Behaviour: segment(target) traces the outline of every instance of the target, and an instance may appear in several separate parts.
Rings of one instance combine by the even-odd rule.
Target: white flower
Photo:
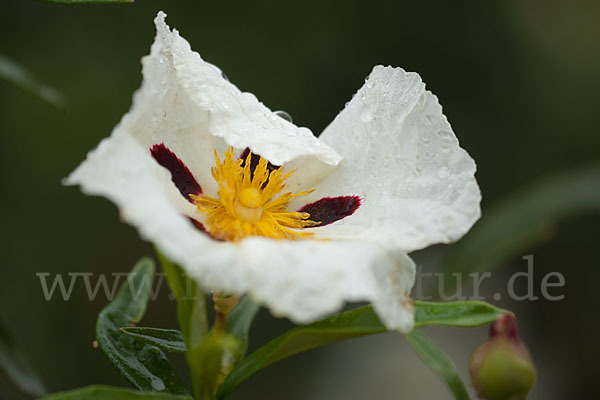
[[[474,178],[475,163],[460,146],[434,95],[427,91],[419,76],[397,68],[377,66],[355,96],[318,139],[307,128],[299,128],[269,110],[250,93],[243,93],[226,80],[218,68],[202,60],[178,34],[164,23],[165,14],[160,12],[155,20],[157,35],[150,54],[143,59],[143,86],[135,93],[132,107],[108,138],[104,140],[66,180],[67,184],[79,184],[85,193],[106,196],[118,205],[123,219],[137,228],[143,238],[153,242],[168,257],[179,264],[204,287],[232,293],[247,293],[278,315],[286,316],[299,323],[307,323],[340,309],[345,301],[369,301],[388,328],[410,331],[415,315],[409,295],[414,280],[415,266],[406,253],[437,243],[447,243],[459,239],[479,217],[480,191]]]

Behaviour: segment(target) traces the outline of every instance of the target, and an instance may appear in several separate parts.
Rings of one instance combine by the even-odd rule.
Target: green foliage
[[[456,400],[470,400],[464,384],[454,364],[449,358],[433,341],[423,334],[416,331],[404,335],[407,340],[422,359],[447,385]]]
[[[171,367],[166,357],[158,347],[139,342],[123,333],[121,328],[137,322],[142,318],[151,293],[153,276],[155,271],[154,262],[148,258],[144,258],[136,264],[126,283],[122,286],[111,303],[102,310],[97,321],[96,333],[99,346],[116,368],[138,389],[152,391],[165,391],[177,394],[187,394],[187,390]]]
[[[513,194],[487,209],[484,216],[462,240],[451,247],[445,271],[466,273],[480,269],[490,270],[494,266],[523,252],[550,237],[554,225],[560,219],[586,211],[600,211],[600,165],[596,164],[545,178]]]
[[[4,373],[11,382],[21,391],[32,396],[41,396],[46,393],[46,389],[41,381],[31,370],[28,364],[15,348],[12,339],[0,324],[0,372]]]
[[[147,400],[155,399],[160,400],[192,400],[191,397],[174,395],[173,394],[150,392],[140,392],[127,389],[105,386],[96,385],[65,392],[55,393],[40,400]]]
[[[186,350],[181,331],[169,329],[165,329],[144,327],[125,327],[120,329],[129,336],[141,342],[155,346],[166,351],[178,353],[185,353]]]
[[[272,340],[251,354],[237,365],[219,388],[216,398],[220,400],[226,399],[238,385],[263,368],[277,361],[301,352],[345,339],[379,333],[387,330],[381,323],[370,305],[351,310],[305,326],[300,326],[291,330]],[[453,302],[447,303],[415,302],[416,314],[415,326],[418,327],[436,324],[449,326],[466,327],[476,326],[492,322],[497,315],[508,312],[482,302]]]
[[[60,110],[66,109],[66,101],[62,94],[55,89],[36,80],[25,68],[14,61],[0,54],[0,79],[10,83],[16,87],[30,94]]]
[[[190,370],[195,395],[197,399],[212,399],[223,367],[223,355],[228,351],[234,354],[237,350],[236,341],[230,336],[208,332],[208,323],[206,313],[206,297],[201,287],[188,277],[181,268],[171,262],[159,252],[157,252],[164,272],[170,287],[177,300],[177,307],[178,319],[186,349],[186,357]]]
[[[480,301],[433,302],[415,301],[415,323],[416,327],[422,327],[430,325],[442,325],[458,327],[474,327],[483,325],[494,321],[497,316],[504,314],[512,314],[511,312],[494,306],[488,303]]]

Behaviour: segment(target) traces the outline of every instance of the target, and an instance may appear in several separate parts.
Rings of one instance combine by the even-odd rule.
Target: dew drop
[[[446,152],[451,148],[453,140],[449,137],[447,136],[441,139],[441,143],[440,146],[442,151]]]
[[[277,111],[274,112],[274,113],[281,118],[291,123],[293,123],[293,119],[291,115],[285,111],[281,110]]]
[[[153,378],[151,381],[151,385],[154,390],[158,391],[162,391],[166,389],[164,382],[159,378]]]

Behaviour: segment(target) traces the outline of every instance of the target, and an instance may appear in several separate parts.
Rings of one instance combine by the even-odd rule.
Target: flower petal
[[[447,243],[460,239],[480,216],[480,192],[474,177],[476,166],[468,153],[461,148],[435,96],[427,91],[418,74],[406,72],[400,68],[376,66],[364,85],[319,138],[338,151],[344,158],[338,169],[319,184],[317,191],[307,197],[307,202],[328,196],[358,195],[363,201],[361,206],[353,215],[335,223],[314,230],[324,237],[335,238],[362,238],[395,245],[408,252],[439,242]]]
[[[142,238],[152,242],[171,260],[181,265],[192,275],[208,285],[216,281],[215,285],[218,289],[235,292],[244,290],[242,266],[239,261],[238,254],[234,244],[216,241],[194,226],[190,218],[202,218],[194,205],[186,201],[172,182],[170,172],[161,166],[123,128],[117,128],[109,138],[104,140],[64,182],[68,185],[80,185],[83,192],[92,195],[100,195],[108,198],[118,206],[122,219],[136,227]],[[227,279],[223,278],[223,266],[226,266]]]
[[[221,152],[232,146],[240,152],[248,148],[277,165],[285,164],[292,169],[303,165],[302,183],[308,185],[322,178],[331,172],[341,159],[337,153],[319,140],[306,128],[300,128],[273,113],[250,93],[244,93],[224,78],[218,68],[202,60],[198,53],[192,51],[188,42],[175,30],[171,31],[165,22],[165,13],[159,12],[155,20],[157,35],[150,54],[142,59],[144,80],[142,86],[135,95],[132,108],[120,124],[146,148],[162,142],[181,159],[198,179],[205,192],[213,195],[217,189],[210,175],[210,169],[214,161],[213,150]]]
[[[405,253],[366,242],[304,240],[300,241],[279,241],[254,237],[240,242],[240,248],[247,263],[245,279],[252,297],[264,304],[276,315],[284,315],[298,323],[308,323],[339,310],[346,301],[370,301],[383,323],[389,328],[406,332],[413,328],[414,311],[409,294],[415,278],[415,264]]]

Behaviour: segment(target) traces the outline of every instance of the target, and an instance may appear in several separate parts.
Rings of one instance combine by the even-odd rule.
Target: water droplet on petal
[[[440,148],[441,147],[442,152],[447,152],[452,147],[453,141],[449,136],[441,138]]]
[[[291,115],[285,111],[280,110],[278,111],[273,112],[278,116],[291,123],[293,123],[293,119]]]
[[[227,76],[222,70],[221,72],[222,78],[229,82],[230,82],[230,81]]]

